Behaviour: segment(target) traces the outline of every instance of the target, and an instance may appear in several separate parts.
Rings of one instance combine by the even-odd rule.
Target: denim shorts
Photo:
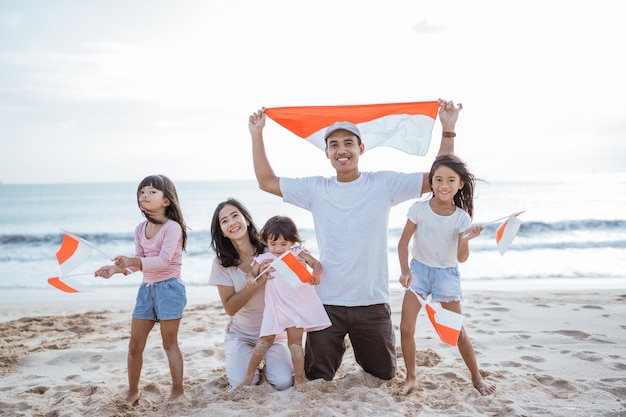
[[[137,295],[136,302],[132,317],[137,319],[150,320],[155,321],[181,319],[187,300],[185,287],[183,281],[177,278],[171,278],[166,280],[153,283],[142,283],[139,288]]]
[[[425,298],[432,294],[432,302],[444,302],[459,301],[463,300],[460,282],[460,276],[458,267],[441,268],[429,267],[412,258],[410,265],[412,277],[410,288]]]

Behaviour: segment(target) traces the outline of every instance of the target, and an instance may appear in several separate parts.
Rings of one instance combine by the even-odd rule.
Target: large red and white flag
[[[510,247],[521,226],[522,221],[516,217],[523,212],[519,212],[511,215],[503,224],[499,226],[496,232],[496,240],[498,249],[502,257]]]
[[[319,274],[312,275],[306,267],[304,266],[291,251],[285,252],[269,264],[269,266],[258,275],[255,280],[259,278],[262,274],[273,268],[276,274],[276,279],[282,279],[288,282],[292,288],[298,288],[308,283],[317,277]]]
[[[464,315],[445,309],[442,307],[431,303],[423,298],[413,290],[411,290],[427,313],[428,317],[441,341],[450,345],[456,346],[463,324]]]
[[[366,151],[378,146],[389,146],[410,154],[423,156],[427,153],[439,107],[438,101],[420,102],[334,106],[275,107],[264,109],[267,116],[296,135],[306,140],[322,150],[326,149],[324,135],[327,128],[335,122],[348,121],[358,126]]]
[[[83,239],[70,233],[66,232],[63,237],[63,240],[59,249],[56,254],[57,259],[63,276],[67,275],[83,263],[90,255],[94,247]]]

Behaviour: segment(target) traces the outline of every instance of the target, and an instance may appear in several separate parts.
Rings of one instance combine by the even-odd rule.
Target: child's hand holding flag
[[[475,225],[477,226],[472,226],[463,232],[462,238],[465,239],[470,240],[480,235],[481,233],[484,229],[484,225]]]
[[[499,226],[496,232],[496,241],[499,252],[503,255],[510,247],[514,239],[517,234],[522,223],[523,222],[516,217],[525,212],[523,211],[519,211],[508,216],[496,219],[481,225],[473,226],[466,230],[463,235],[462,238],[470,239],[479,235],[484,228],[484,226],[504,219],[508,219],[503,224]],[[475,228],[480,228],[480,232],[479,230]]]

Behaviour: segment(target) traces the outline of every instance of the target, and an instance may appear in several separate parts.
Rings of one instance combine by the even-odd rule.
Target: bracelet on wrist
[[[443,133],[442,131],[442,137],[448,137],[452,138],[456,137],[456,133],[454,132],[448,132],[444,131]]]

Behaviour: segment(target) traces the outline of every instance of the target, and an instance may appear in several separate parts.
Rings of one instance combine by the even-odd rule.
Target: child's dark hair
[[[435,171],[441,166],[445,166],[453,170],[460,178],[460,180],[464,185],[456,194],[453,199],[455,205],[464,210],[473,218],[473,197],[476,179],[472,173],[470,173],[465,162],[458,157],[452,154],[443,154],[438,156],[437,156],[431,167],[428,179],[432,190],[432,182]]]
[[[261,230],[259,235],[261,241],[267,244],[270,241],[275,240],[281,237],[289,242],[302,243],[302,241],[300,237],[296,225],[291,218],[283,216],[274,216],[269,218]]]
[[[242,203],[235,199],[230,198],[218,204],[214,212],[211,223],[211,247],[223,267],[237,266],[241,264],[241,260],[238,252],[229,238],[225,237],[221,230],[219,215],[220,212],[225,206],[230,205],[236,208],[244,217],[248,223],[247,230],[247,234],[251,243],[255,250],[254,256],[264,253],[265,249],[264,245],[259,239],[257,229],[250,213]]]
[[[147,213],[142,210],[139,201],[139,196],[141,191],[144,187],[151,186],[163,192],[165,198],[169,201],[169,205],[166,208],[165,214],[168,218],[177,222],[180,226],[182,230],[182,249],[186,250],[187,232],[187,227],[184,220],[177,193],[174,183],[167,177],[163,175],[151,175],[144,178],[137,187],[137,195],[138,205],[143,215],[149,222],[157,224],[160,223],[152,218]]]

